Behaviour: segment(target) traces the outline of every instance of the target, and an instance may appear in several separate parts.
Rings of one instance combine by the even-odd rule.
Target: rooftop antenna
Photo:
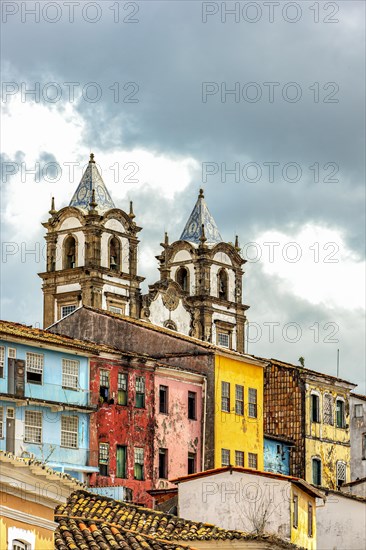
[[[339,377],[339,349],[337,349],[337,377]]]

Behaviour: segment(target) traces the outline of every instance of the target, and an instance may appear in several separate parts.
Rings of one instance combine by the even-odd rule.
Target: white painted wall
[[[57,294],[62,293],[76,291],[81,290],[81,285],[78,283],[72,283],[74,284],[60,285],[57,288]]]
[[[214,261],[218,261],[218,262],[226,264],[230,266],[232,266],[232,262],[230,258],[226,253],[222,252],[219,252],[214,255]]]
[[[317,550],[363,550],[366,545],[366,501],[361,501],[351,497],[347,497],[339,493],[330,492],[324,507],[317,507],[316,513],[317,529]]]
[[[78,219],[77,217],[72,216],[67,218],[62,222],[62,223],[59,229],[60,230],[70,229],[74,229],[82,227],[82,225]]]
[[[105,228],[108,229],[115,231],[117,231],[123,233],[125,232],[125,228],[123,224],[118,220],[114,219],[108,219],[104,225]]]
[[[254,520],[262,517],[264,510],[268,508],[265,532],[275,534],[283,538],[290,539],[290,497],[291,485],[288,481],[234,471],[194,479],[179,484],[178,499],[179,515],[186,519],[214,524],[225,529],[241,530],[249,533],[255,531]]]
[[[179,304],[175,310],[170,312],[165,306],[162,300],[162,296],[159,292],[157,296],[151,304],[149,308],[150,310],[150,315],[149,320],[154,324],[160,326],[164,326],[164,322],[170,319],[176,324],[178,332],[189,335],[191,321],[191,317],[188,311],[184,307],[180,299]]]

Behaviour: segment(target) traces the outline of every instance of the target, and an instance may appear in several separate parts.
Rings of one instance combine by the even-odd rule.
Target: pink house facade
[[[166,489],[176,487],[167,480],[173,477],[202,471],[204,458],[202,443],[205,439],[206,419],[206,378],[202,375],[178,369],[158,367],[155,373],[155,422],[154,467],[156,475],[154,476],[157,481],[155,485],[157,489]]]

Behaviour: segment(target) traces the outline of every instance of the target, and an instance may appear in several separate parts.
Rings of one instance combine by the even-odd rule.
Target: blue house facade
[[[291,449],[294,444],[287,440],[275,436],[265,435],[264,440],[264,470],[270,472],[286,475],[290,475],[290,461]]]
[[[90,416],[95,409],[90,405],[89,378],[89,358],[97,354],[97,346],[60,336],[55,336],[40,330],[9,322],[0,322],[0,449],[24,457],[32,456],[47,463],[53,469],[67,473],[85,482],[88,475],[98,470],[94,467],[88,465],[92,462],[89,447],[89,434]]]

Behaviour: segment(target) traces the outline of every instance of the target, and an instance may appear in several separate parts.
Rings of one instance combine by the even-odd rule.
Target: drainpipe
[[[206,440],[205,442],[206,430],[206,425],[207,405],[207,380],[205,376],[204,381],[204,402],[203,423],[203,428],[202,439],[203,443],[202,448],[202,471],[206,470],[205,469],[205,446]]]

